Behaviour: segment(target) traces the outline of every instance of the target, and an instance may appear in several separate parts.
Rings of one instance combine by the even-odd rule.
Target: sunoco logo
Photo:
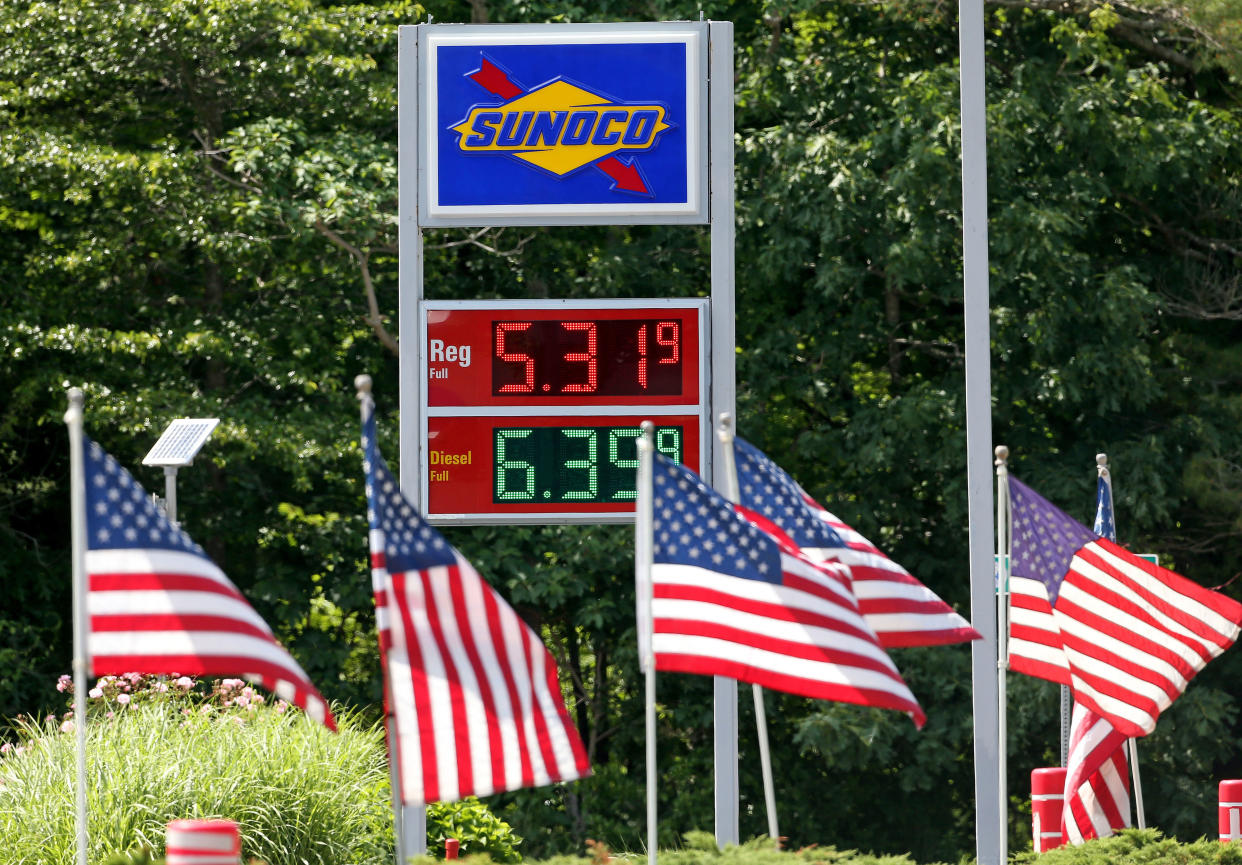
[[[650,150],[664,131],[671,128],[664,104],[618,103],[560,78],[528,91],[513,81],[503,70],[483,57],[480,69],[465,76],[505,101],[500,105],[474,105],[463,120],[449,128],[459,134],[459,149],[467,154],[503,154],[562,178],[592,163],[614,181],[612,189],[644,195],[652,194],[633,158],[623,161],[616,156],[617,152]]]

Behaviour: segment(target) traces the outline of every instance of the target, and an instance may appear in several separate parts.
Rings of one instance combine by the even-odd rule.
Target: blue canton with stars
[[[1067,573],[1075,553],[1083,546],[1096,540],[1100,537],[1064,513],[1011,475],[1009,481],[1012,510],[1012,575],[1040,580],[1047,589],[1050,603],[1055,606],[1061,583]]]
[[[768,457],[752,445],[739,438],[733,443],[742,505],[761,514],[784,530],[799,547],[807,548],[845,547],[844,541],[806,503],[796,482]]]
[[[398,482],[378,452],[373,408],[363,422],[361,443],[364,453],[364,467],[368,508],[368,518],[371,528],[384,530],[385,552],[388,573],[395,573],[424,570],[437,566],[455,565],[456,560],[452,546],[422,518],[401,492]]]
[[[127,549],[156,549],[192,553],[206,558],[202,548],[181,529],[169,521],[144,489],[118,461],[87,436],[83,436],[87,518],[86,523],[87,544],[88,550]]]
[[[731,503],[709,487],[693,472],[655,452],[653,470],[653,558],[656,563],[697,566],[730,576],[778,584],[782,582],[780,550],[775,541],[735,511]]]

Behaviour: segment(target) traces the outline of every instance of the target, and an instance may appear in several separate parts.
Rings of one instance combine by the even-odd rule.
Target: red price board
[[[611,522],[633,519],[636,442],[642,420],[651,420],[656,428],[656,445],[663,453],[699,471],[706,456],[706,300],[616,300],[612,301],[424,301],[421,305],[420,371],[423,384],[419,475],[427,517],[440,522]]]

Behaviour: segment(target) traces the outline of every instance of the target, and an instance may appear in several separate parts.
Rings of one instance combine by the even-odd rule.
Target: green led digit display
[[[540,426],[493,428],[495,479],[494,502],[603,503],[634,501],[636,497],[637,440],[642,430],[637,425],[568,427]],[[683,463],[684,429],[678,425],[655,427],[655,446],[661,453],[678,463]]]

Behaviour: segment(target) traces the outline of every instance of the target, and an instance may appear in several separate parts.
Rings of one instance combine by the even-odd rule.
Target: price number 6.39
[[[493,429],[495,477],[494,502],[558,502],[601,503],[636,500],[637,439],[642,433],[637,426],[597,426],[593,427],[510,427]],[[661,426],[655,430],[655,447],[678,464],[683,462],[684,429],[680,426]]]

